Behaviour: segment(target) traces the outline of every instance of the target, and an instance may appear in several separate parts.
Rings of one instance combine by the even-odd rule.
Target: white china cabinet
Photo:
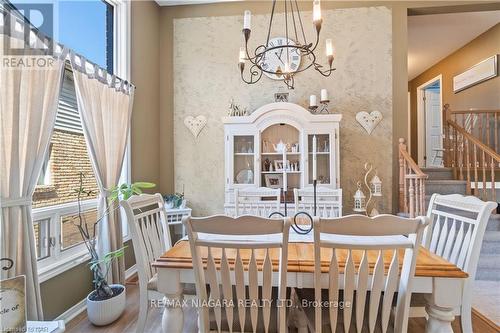
[[[316,158],[317,185],[325,188],[338,189],[340,176],[339,139],[339,124],[342,118],[342,114],[312,114],[301,106],[291,103],[280,102],[264,105],[248,116],[223,117],[225,136],[225,208],[227,215],[234,210],[234,188],[264,187],[281,188],[285,182],[288,190],[287,202],[293,202],[293,189],[311,187],[313,182],[313,138],[316,137]],[[281,147],[286,147],[286,163],[283,163],[283,155]],[[284,165],[287,170],[285,180]]]

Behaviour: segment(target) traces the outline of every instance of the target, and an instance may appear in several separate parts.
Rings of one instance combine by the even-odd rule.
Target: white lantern
[[[358,212],[365,212],[366,210],[366,197],[362,191],[360,182],[358,182],[357,186],[358,188],[354,196],[354,206],[353,211]]]
[[[373,196],[380,197],[382,196],[382,183],[380,179],[376,173],[375,175],[370,182],[371,191]]]

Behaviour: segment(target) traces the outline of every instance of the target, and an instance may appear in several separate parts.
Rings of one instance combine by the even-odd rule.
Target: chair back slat
[[[387,331],[393,300],[397,292],[396,318],[394,324],[394,331],[399,332],[406,330],[411,292],[408,287],[415,271],[416,259],[424,228],[428,223],[426,218],[422,217],[411,219],[386,215],[380,215],[373,218],[357,215],[333,219],[324,219],[316,217],[314,221],[314,254],[315,262],[314,279],[316,304],[323,304],[321,291],[322,283],[321,251],[332,251],[328,269],[329,277],[329,315],[331,331],[335,332],[337,326],[338,309],[331,305],[339,302],[339,281],[343,282],[343,301],[346,306],[343,309],[343,332],[350,332],[354,305],[355,308],[354,317],[357,332],[361,332],[365,324],[365,309],[368,308],[368,326],[370,333],[374,331],[379,313],[381,317],[382,333]],[[318,306],[315,310],[315,326],[318,333],[322,332],[322,309]],[[392,259],[389,266],[386,276],[383,251],[390,251]],[[377,257],[371,281],[369,281],[369,257],[374,258],[375,253]],[[404,253],[401,274],[399,260],[400,252]],[[370,291],[369,304],[366,304],[368,291]],[[357,270],[354,263],[360,261]],[[351,223],[351,228],[346,227]]]
[[[355,279],[354,264],[352,257],[352,250],[348,249],[348,255],[344,271],[344,300],[345,304],[354,304],[353,300]],[[344,309],[343,315],[344,325],[344,332],[349,332],[351,321],[352,312],[352,308],[353,307],[349,306]],[[337,323],[330,323],[332,327]]]
[[[273,212],[280,211],[281,197],[280,189],[273,189],[265,187],[256,188],[236,189],[234,190],[235,216],[248,215],[267,217]]]
[[[136,262],[138,269],[139,283],[143,288],[157,271],[152,265],[153,262],[168,250],[171,246],[170,232],[169,232],[163,198],[160,193],[152,195],[150,194],[144,194],[133,196],[127,200],[124,200],[120,203],[126,213],[127,221],[133,243]]]
[[[493,202],[485,202],[473,196],[464,196],[456,194],[448,195],[444,195],[434,194],[431,198],[427,215],[432,222],[426,229],[423,243],[430,251],[442,257],[456,265],[469,274],[469,278],[474,280],[481,246],[486,226],[492,211],[496,208],[497,204]]]
[[[270,257],[269,250],[266,250],[266,256],[264,262],[263,269],[262,298],[265,300],[272,299],[272,265]],[[265,332],[269,332],[269,327],[271,311],[271,307],[269,303],[265,302],[267,303],[262,304],[263,308],[262,313],[263,311],[264,326]]]
[[[227,325],[229,332],[244,331],[248,311],[250,328],[252,332],[260,331],[269,332],[271,320],[271,302],[273,278],[273,259],[278,265],[278,301],[286,299],[286,278],[288,251],[288,236],[291,219],[271,219],[248,215],[235,218],[220,215],[204,218],[184,217],[183,222],[187,231],[191,249],[198,300],[203,304],[208,300],[214,301],[215,307],[203,307],[199,309],[200,332],[208,332],[210,328],[210,312],[214,313],[216,331],[221,332]],[[277,312],[278,326],[280,332],[286,332],[285,307],[280,307]],[[279,252],[279,257],[272,259],[270,254]],[[239,326],[233,321],[238,318]],[[237,300],[237,307],[232,301]],[[244,304],[250,305],[249,310]]]
[[[394,294],[395,294],[398,285],[399,271],[399,260],[398,251],[394,249],[393,253],[393,257],[389,269],[388,275],[386,281],[383,298],[381,320],[383,330],[387,329],[389,322],[390,314],[392,306]]]
[[[342,189],[331,189],[324,186],[317,186],[316,196],[317,210],[316,215],[323,218],[327,218],[342,217]],[[313,214],[314,192],[312,188],[296,189],[295,187],[294,193],[295,212],[305,211]]]
[[[369,312],[369,329],[372,333],[374,330],[378,315],[379,310],[379,306],[382,290],[384,286],[384,272],[383,251],[379,249],[377,260],[375,264],[372,279],[371,289],[370,293]]]
[[[246,298],[245,284],[244,279],[244,268],[239,249],[238,248],[236,257],[235,268],[235,279],[236,287],[235,285],[236,292],[236,296],[238,303],[238,313],[240,326],[242,333],[244,330],[244,325],[246,317],[246,309],[244,305],[244,302]]]
[[[363,253],[362,259],[359,266],[358,273],[357,284],[358,288],[356,292],[356,304],[365,304],[368,286],[368,276],[369,270],[368,263],[367,252],[366,249]],[[364,327],[363,326],[364,316],[364,308],[357,306],[356,309],[356,327],[358,328],[358,332],[360,332],[360,328]]]
[[[221,268],[221,281],[223,298],[226,305],[225,310],[228,324],[233,322],[234,308],[234,304],[231,303],[233,299],[232,296],[232,287],[230,271],[229,263],[227,257],[226,253],[226,249],[222,249]]]

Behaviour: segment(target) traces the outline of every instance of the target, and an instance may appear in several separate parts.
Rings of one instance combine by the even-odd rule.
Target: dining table
[[[412,293],[425,294],[425,309],[428,316],[425,333],[453,333],[452,324],[455,317],[454,310],[460,306],[463,286],[468,274],[455,265],[432,253],[420,245],[416,262],[415,274],[410,287]],[[195,284],[195,279],[189,242],[187,238],[183,238],[153,263],[153,267],[157,270],[157,285],[158,291],[166,296],[164,306],[162,321],[162,330],[166,333],[183,333],[184,317],[184,310],[189,303],[184,299],[183,290],[184,284]],[[287,286],[293,289],[314,288],[314,242],[312,232],[306,235],[295,233],[292,229],[289,234],[287,273]],[[278,277],[279,251],[270,251],[271,260],[273,265],[273,283],[277,287]],[[330,262],[330,255],[321,255],[322,274],[328,274],[328,269]],[[308,328],[306,320],[294,320],[298,332],[307,332]],[[385,265],[387,270],[393,255],[392,251],[383,251]],[[260,269],[264,260],[264,252],[256,251],[257,266]],[[212,255],[216,263],[220,262],[222,252],[212,249]],[[241,251],[241,256],[244,263],[250,261],[250,252]],[[377,256],[368,256],[371,275]],[[337,257],[347,256],[347,250],[337,249]],[[355,267],[359,266],[361,256],[353,255]],[[201,255],[205,265],[207,256],[206,248],[202,248]],[[401,250],[399,263],[402,264],[403,249]],[[216,235],[205,235],[212,238]],[[231,263],[231,258],[228,252],[228,258]],[[199,233],[200,238],[204,237]]]

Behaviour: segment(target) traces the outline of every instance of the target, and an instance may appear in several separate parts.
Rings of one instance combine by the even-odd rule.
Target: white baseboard
[[[69,322],[81,313],[86,310],[86,300],[84,299],[79,302],[57,317],[55,320],[62,320],[66,324]]]
[[[137,268],[135,263],[134,265],[129,268],[125,271],[125,279],[128,279],[137,272]]]
[[[57,320],[62,320],[66,324],[69,322],[81,313],[86,310],[86,300],[84,299],[79,302],[67,310],[56,318],[54,319]],[[127,269],[125,273],[125,278],[128,279],[137,272],[136,264]]]

